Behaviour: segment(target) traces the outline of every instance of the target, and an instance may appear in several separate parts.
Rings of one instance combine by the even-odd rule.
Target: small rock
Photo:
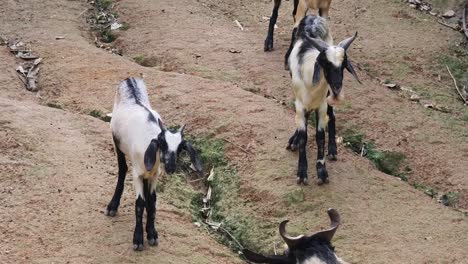
[[[421,98],[419,98],[421,97],[415,94],[413,94],[412,96],[411,94],[410,100],[415,102],[419,102]]]
[[[395,90],[399,89],[400,87],[401,86],[395,83],[384,83],[383,85],[390,89]]]
[[[437,12],[430,11],[429,14],[433,16],[437,16],[438,15]]]
[[[431,9],[431,7],[427,5],[422,5],[420,8],[420,10],[425,11],[430,11]]]
[[[241,51],[239,50],[234,49],[230,49],[229,52],[232,53],[241,53]]]
[[[201,227],[201,223],[197,222],[194,222],[194,225],[197,227]]]
[[[119,23],[115,22],[111,24],[110,29],[112,30],[116,30],[122,27],[123,25]]]
[[[442,16],[445,18],[450,18],[455,16],[455,12],[453,10],[449,10],[445,12]]]
[[[429,241],[432,240],[432,237],[425,237],[424,239]]]
[[[408,5],[412,8],[416,9],[418,7],[416,5],[412,4]]]

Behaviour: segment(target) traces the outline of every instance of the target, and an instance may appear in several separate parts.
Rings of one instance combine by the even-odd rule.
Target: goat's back
[[[148,97],[147,89],[142,79],[130,77],[121,82],[117,90],[114,104],[114,108],[119,104],[137,104],[145,106],[151,109]]]
[[[319,38],[323,40],[328,42],[329,36],[330,35],[328,23],[326,19],[319,16],[309,15],[302,19],[298,27],[296,35],[298,39],[306,40],[306,36],[313,38]]]

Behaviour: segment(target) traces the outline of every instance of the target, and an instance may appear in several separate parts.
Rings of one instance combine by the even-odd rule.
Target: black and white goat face
[[[337,211],[333,209],[328,209],[328,214],[331,221],[331,226],[329,229],[318,232],[310,236],[301,235],[296,237],[292,237],[286,234],[285,228],[288,220],[283,221],[280,225],[279,230],[281,236],[289,248],[282,255],[265,256],[253,252],[247,249],[242,250],[246,259],[254,263],[287,264],[347,264],[334,254],[334,248],[331,244],[331,240],[340,223],[340,217]]]
[[[324,75],[331,89],[330,93],[333,98],[335,98],[339,96],[342,90],[343,76],[344,69],[348,70],[358,82],[360,82],[347,56],[347,50],[357,36],[357,31],[354,36],[344,40],[336,46],[333,46],[319,39],[307,37],[310,42],[320,53],[317,58],[316,64],[315,64],[313,77],[314,83],[318,82],[320,75],[320,71],[323,70]]]
[[[145,153],[145,165],[148,172],[154,166],[158,149],[160,152],[160,160],[164,165],[166,173],[171,174],[175,172],[178,157],[183,150],[187,151],[190,156],[192,164],[197,171],[202,171],[202,167],[197,153],[191,144],[184,139],[183,132],[185,125],[181,126],[178,130],[171,130],[166,128],[161,121],[158,121],[161,128],[161,131],[156,139],[153,139]]]

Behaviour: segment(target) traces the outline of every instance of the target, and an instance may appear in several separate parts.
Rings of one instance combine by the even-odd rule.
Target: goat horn
[[[286,225],[289,221],[290,220],[285,220],[281,222],[279,228],[279,232],[282,238],[288,246],[290,250],[295,248],[298,243],[299,243],[304,236],[302,235],[296,236],[298,237],[292,237],[286,234]]]
[[[321,240],[325,240],[329,242],[331,241],[337,229],[341,222],[341,219],[339,213],[334,209],[330,208],[327,212],[329,216],[331,223],[329,224],[332,226],[328,229],[321,231],[317,232],[310,237],[316,239]]]
[[[320,39],[316,38],[312,38],[307,35],[306,36],[306,37],[311,44],[320,52],[322,52],[326,50],[329,46],[329,44]]]
[[[352,43],[355,39],[356,38],[358,33],[356,32],[355,32],[354,36],[348,38],[342,41],[337,45],[340,47],[341,47],[345,50],[347,50]]]
[[[183,133],[184,130],[186,126],[186,124],[184,124],[179,128],[179,132],[182,133]]]

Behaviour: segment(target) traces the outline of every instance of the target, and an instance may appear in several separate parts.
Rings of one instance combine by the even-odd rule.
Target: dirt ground
[[[240,259],[206,232],[195,227],[189,214],[171,205],[169,196],[158,199],[157,226],[161,236],[160,246],[133,253],[131,244],[134,194],[128,180],[118,217],[110,219],[102,213],[112,194],[117,170],[108,124],[87,115],[92,110],[111,112],[115,85],[127,76],[143,76],[148,87],[153,107],[171,124],[187,123],[190,133],[197,135],[213,134],[248,149],[252,156],[227,143],[227,159],[238,171],[245,202],[258,220],[272,225],[264,231],[276,236],[276,223],[287,217],[292,220],[293,230],[307,232],[325,225],[325,208],[338,208],[344,222],[335,239],[336,253],[351,263],[466,263],[468,221],[463,213],[441,205],[407,183],[378,171],[366,160],[339,145],[339,161],[328,164],[331,181],[330,185],[298,187],[293,180],[298,156],[284,150],[288,137],[294,129],[293,112],[289,105],[292,99],[288,73],[283,69],[283,55],[289,43],[292,1],[284,1],[279,17],[273,53],[263,53],[263,42],[268,22],[261,17],[270,15],[272,2],[268,1],[150,0],[115,1],[114,9],[130,28],[121,32],[114,45],[124,51],[121,57],[95,47],[82,14],[89,6],[84,0],[17,1],[8,0],[0,8],[0,35],[28,43],[44,60],[40,75],[40,92],[33,94],[26,91],[15,74],[16,60],[4,46],[0,46],[0,86],[2,90],[0,124],[0,263],[241,263]],[[339,128],[355,127],[383,148],[405,153],[412,171],[408,181],[435,187],[444,192],[453,191],[460,193],[460,208],[468,208],[468,146],[466,124],[445,113],[433,112],[380,85],[379,80],[390,78],[408,87],[420,86],[445,94],[453,94],[449,77],[443,70],[430,67],[434,55],[445,52],[456,34],[439,25],[432,17],[418,13],[399,1],[369,0],[336,0],[331,11],[332,31],[336,42],[358,30],[359,36],[350,52],[350,57],[367,71],[358,71],[364,85],[359,85],[347,76],[345,84],[347,103],[337,110]],[[284,208],[284,196],[299,189],[304,193],[304,202]],[[142,67],[132,60],[143,55],[153,67]],[[315,150],[314,141],[309,139],[309,164],[313,164]],[[49,102],[60,104],[64,110],[44,106]],[[246,29],[241,32],[234,22],[238,19]],[[310,169],[309,178],[315,177],[315,171]],[[460,103],[455,100],[444,103]]]

